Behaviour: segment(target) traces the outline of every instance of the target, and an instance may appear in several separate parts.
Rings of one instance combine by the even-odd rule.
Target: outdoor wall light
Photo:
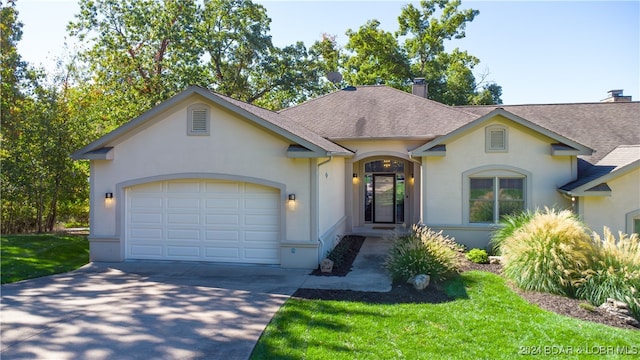
[[[113,204],[113,194],[112,192],[109,192],[105,193],[105,207],[107,208],[111,208]]]
[[[358,184],[358,175],[357,173],[353,173],[353,180],[352,180],[354,185]]]
[[[296,198],[295,194],[289,194],[288,197],[288,201],[287,205],[289,209],[289,210],[294,211],[296,208]]]

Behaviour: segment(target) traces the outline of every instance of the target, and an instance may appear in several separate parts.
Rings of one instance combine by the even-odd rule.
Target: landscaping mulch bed
[[[337,253],[339,258],[334,263],[332,272],[322,272],[320,266],[312,272],[311,275],[320,276],[346,276],[351,271],[352,265],[365,239],[364,236],[349,235],[344,237],[336,246],[332,252]]]
[[[391,291],[385,293],[342,290],[299,289],[293,294],[293,298],[347,301],[355,301],[378,304],[419,303],[440,303],[453,300],[447,296],[443,289],[433,285],[422,291],[415,290],[411,284],[394,284]],[[519,295],[528,302],[548,311],[554,312],[563,315],[625,329],[640,330],[601,309],[596,308],[591,311],[579,306],[586,301],[551,294],[522,290],[516,287],[513,283],[509,282],[509,286]],[[461,256],[461,272],[476,270],[490,272],[501,275],[501,264],[476,264]],[[350,245],[350,262],[346,262],[341,266],[340,273],[345,275],[351,270],[351,265],[364,241],[363,237],[359,244],[355,242],[343,242]],[[325,275],[318,269],[311,274]]]

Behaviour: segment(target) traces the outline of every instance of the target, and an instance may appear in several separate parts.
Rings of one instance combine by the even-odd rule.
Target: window
[[[188,122],[187,135],[194,136],[205,136],[210,134],[209,108],[207,106],[200,104],[196,104],[198,105],[193,105],[188,108]]]
[[[626,231],[628,234],[635,233],[640,234],[640,209],[633,211],[626,214]]]
[[[498,125],[489,126],[485,129],[486,145],[486,152],[505,152],[508,150],[507,141],[507,131],[506,127]]]
[[[525,210],[525,178],[503,177],[475,177],[469,178],[469,222],[474,223],[494,223],[499,221],[502,216],[514,214]]]

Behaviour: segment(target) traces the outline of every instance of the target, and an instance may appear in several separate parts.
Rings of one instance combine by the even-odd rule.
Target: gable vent
[[[209,135],[210,129],[209,109],[204,105],[200,104],[196,104],[189,107],[188,113],[187,132],[188,135],[197,136],[205,136]]]
[[[505,136],[505,131],[503,130],[493,130],[491,131],[490,132],[490,148],[493,150],[504,150],[506,145]]]
[[[507,128],[501,125],[492,125],[485,128],[485,148],[486,152],[506,152],[508,145],[508,137]]]
[[[192,114],[192,118],[191,131],[192,132],[200,133],[207,132],[207,111],[198,109],[199,110],[193,110]]]

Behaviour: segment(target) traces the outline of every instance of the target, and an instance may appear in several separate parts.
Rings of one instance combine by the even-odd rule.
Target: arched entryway
[[[420,209],[416,206],[419,202],[419,187],[415,186],[416,174],[419,170],[419,165],[409,160],[395,157],[378,156],[364,159],[353,163],[354,176],[353,197],[353,223],[354,231],[363,230],[390,230],[397,229],[415,222]]]

